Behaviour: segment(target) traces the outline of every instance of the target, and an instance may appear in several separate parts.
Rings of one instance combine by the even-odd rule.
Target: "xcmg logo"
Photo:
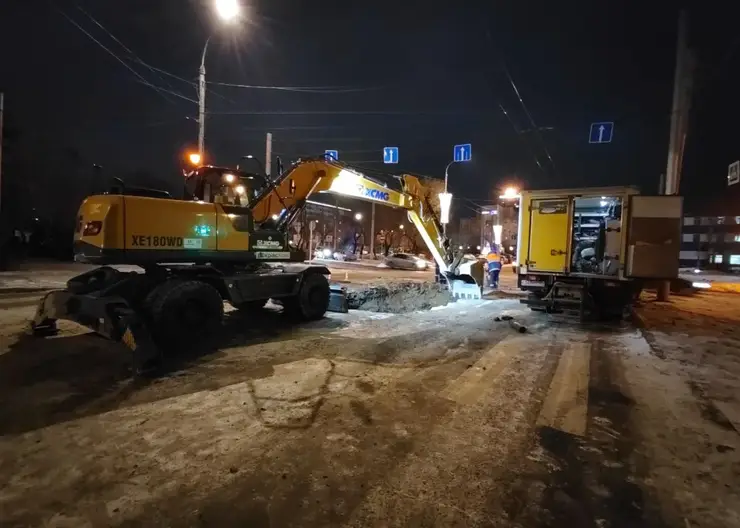
[[[384,201],[389,201],[389,193],[387,192],[374,189],[369,189],[362,185],[357,185],[358,191],[361,196],[365,196],[369,198]]]

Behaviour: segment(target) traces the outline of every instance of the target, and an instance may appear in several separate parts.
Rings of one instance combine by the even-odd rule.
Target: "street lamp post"
[[[201,162],[205,159],[204,154],[205,123],[206,105],[206,77],[205,60],[211,36],[209,36],[206,41],[203,50],[199,69],[198,86],[198,123],[199,127],[198,136],[198,152]],[[221,21],[227,23],[234,21],[241,15],[241,8],[238,0],[215,0],[214,6],[216,13]]]
[[[448,163],[445,168],[444,175],[444,194],[447,195],[448,193],[448,176],[449,168],[456,162],[453,160]],[[442,224],[443,230],[443,236],[446,237],[447,233],[447,222]]]

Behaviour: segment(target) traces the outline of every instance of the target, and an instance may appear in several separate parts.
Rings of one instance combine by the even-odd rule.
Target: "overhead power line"
[[[341,86],[288,86],[254,85],[213,81],[207,81],[207,84],[218,86],[238,88],[285,91],[309,93],[349,93],[382,90],[386,87],[363,87]],[[149,70],[195,86],[195,82],[160,68],[151,65],[144,61],[94,17],[88,12],[78,5],[77,8],[95,24],[99,28],[128,53],[133,60]]]
[[[463,115],[467,114],[476,115],[480,115],[480,112],[444,112],[436,111],[432,112],[428,111],[395,111],[373,110],[360,111],[352,110],[336,110],[306,111],[293,110],[289,111],[228,111],[206,112],[210,115],[376,115],[380,116],[389,115]]]
[[[63,16],[73,25],[95,43],[109,54],[127,69],[136,76],[141,83],[153,89],[162,97],[169,102],[174,104],[174,102],[165,95],[165,93],[187,100],[191,102],[196,102],[196,101],[176,92],[160,87],[154,85],[147,80],[138,72],[129,65],[114,52],[104,45],[63,11],[58,9],[58,12]]]
[[[326,86],[301,87],[297,86],[281,86],[259,85],[253,85],[212,81],[208,81],[207,84],[225,87],[253,89],[282,91],[306,93],[320,93],[329,94],[350,93],[383,90],[386,87],[346,87],[340,86],[336,87]]]

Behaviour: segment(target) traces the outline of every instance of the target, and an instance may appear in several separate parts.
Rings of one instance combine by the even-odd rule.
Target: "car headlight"
[[[330,257],[332,253],[330,249],[324,249],[322,252],[323,256],[328,257]]]
[[[419,260],[420,261],[416,261],[416,267],[418,268],[422,268],[422,269],[426,267],[426,262]]]

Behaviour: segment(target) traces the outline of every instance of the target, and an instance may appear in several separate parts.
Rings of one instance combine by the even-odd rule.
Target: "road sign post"
[[[448,174],[450,166],[455,163],[472,161],[472,144],[459,144],[454,146],[453,151],[453,160],[446,165],[445,169],[444,188],[444,192],[439,194],[441,214],[441,221],[444,235],[446,236],[447,226],[449,222],[449,212],[451,204],[452,194],[448,193]]]
[[[337,150],[325,150],[325,156],[328,161],[338,161],[339,159],[339,155]]]
[[[736,161],[728,166],[727,184],[728,186],[736,184],[740,181],[740,161]]]
[[[597,122],[591,124],[589,135],[589,143],[594,144],[611,143],[614,129],[614,122]]]
[[[453,162],[466,162],[472,159],[472,144],[460,144],[455,146],[453,150]]]
[[[384,147],[383,152],[383,164],[397,164],[399,159],[399,151],[398,147]]]

